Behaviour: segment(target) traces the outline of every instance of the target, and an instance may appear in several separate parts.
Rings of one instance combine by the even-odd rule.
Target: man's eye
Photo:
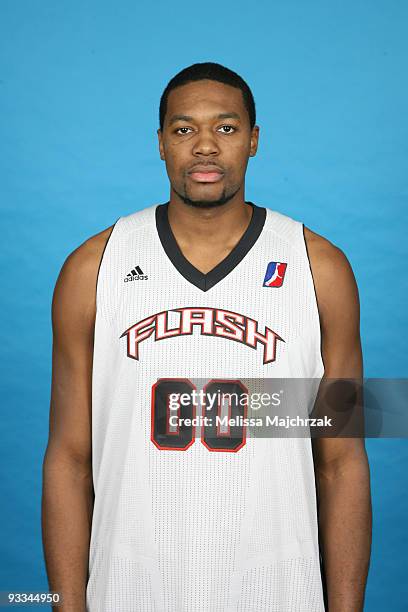
[[[175,130],[176,133],[179,133],[180,130],[187,130],[192,128],[184,127],[182,127]],[[182,132],[182,134],[184,134],[187,132]]]
[[[225,127],[228,131],[224,131],[224,134],[228,134],[232,133],[237,130],[234,126],[230,125],[224,125],[219,128],[220,129],[224,129]],[[191,130],[191,128],[187,127],[181,127],[177,129],[176,128],[175,133],[177,133],[183,135],[188,133],[187,130]]]
[[[235,131],[237,129],[234,126],[230,125],[225,125],[220,127],[222,128],[220,129],[224,128],[228,128],[229,131],[225,132],[224,133],[228,134],[233,132],[229,130],[231,130]]]

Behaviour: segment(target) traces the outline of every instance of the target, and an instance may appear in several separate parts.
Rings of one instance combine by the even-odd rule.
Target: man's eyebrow
[[[195,119],[191,116],[180,114],[176,114],[171,117],[169,121],[169,125],[171,125],[176,122],[179,121],[192,121]],[[222,113],[217,115],[212,118],[214,119],[225,119],[232,118],[240,120],[240,115],[237,113],[232,111],[230,112]]]

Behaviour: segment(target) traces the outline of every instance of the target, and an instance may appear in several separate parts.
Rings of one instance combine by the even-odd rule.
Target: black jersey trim
[[[156,219],[156,227],[160,240],[165,252],[170,260],[183,277],[188,281],[203,291],[207,291],[227,276],[242,260],[256,242],[260,235],[264,226],[266,218],[266,208],[258,206],[251,202],[247,202],[253,209],[250,223],[239,241],[227,256],[211,270],[207,273],[203,273],[190,263],[184,255],[179,247],[171,228],[168,218],[168,209],[169,201],[156,207],[155,215]]]

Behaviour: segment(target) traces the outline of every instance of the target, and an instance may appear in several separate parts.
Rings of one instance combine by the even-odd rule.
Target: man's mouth
[[[188,176],[195,182],[209,183],[213,183],[223,179],[224,173],[222,169],[214,164],[207,165],[196,165],[192,170],[188,172]]]
[[[222,179],[224,175],[224,173],[211,171],[212,172],[195,172],[189,173],[189,177],[196,182],[209,183],[213,183],[218,181]]]

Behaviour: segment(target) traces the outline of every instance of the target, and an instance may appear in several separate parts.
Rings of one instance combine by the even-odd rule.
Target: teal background
[[[408,3],[402,0],[344,0],[340,3],[319,1],[191,2],[103,2],[2,0],[0,7],[1,190],[2,236],[1,245],[1,395],[2,401],[0,590],[47,590],[42,553],[40,523],[41,465],[47,440],[51,361],[51,296],[58,273],[67,255],[87,238],[112,224],[117,217],[169,198],[168,180],[157,147],[158,108],[160,96],[169,79],[179,70],[197,61],[217,61],[237,71],[250,84],[257,104],[257,122],[261,129],[258,155],[248,163],[246,198],[297,218],[338,245],[349,256],[360,290],[365,376],[406,377],[407,287],[407,54]],[[369,612],[407,610],[407,439],[367,441],[372,477],[374,522],[372,559],[365,608]]]

